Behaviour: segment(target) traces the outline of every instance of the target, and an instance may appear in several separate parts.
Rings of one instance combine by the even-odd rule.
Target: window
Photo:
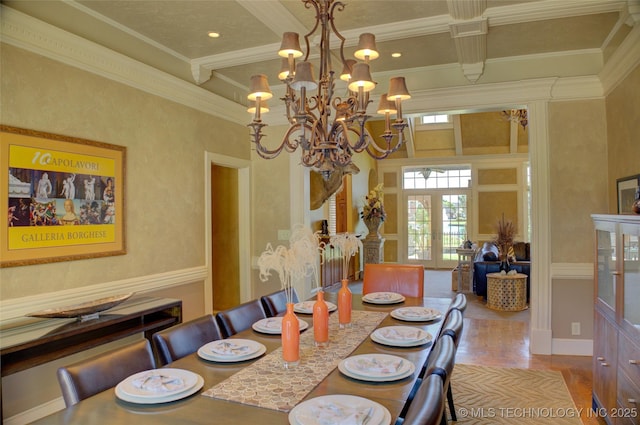
[[[337,227],[336,225],[337,221],[337,212],[336,197],[334,193],[329,199],[329,213],[328,226],[330,235],[335,235]]]
[[[442,124],[449,123],[450,121],[450,116],[448,115],[424,115],[426,116],[422,116],[421,123],[422,124],[426,125],[431,124]]]
[[[414,167],[405,169],[403,173],[403,185],[404,189],[440,189],[467,188],[471,187],[471,171],[470,166],[440,167],[433,166],[431,167],[426,166],[416,168]]]

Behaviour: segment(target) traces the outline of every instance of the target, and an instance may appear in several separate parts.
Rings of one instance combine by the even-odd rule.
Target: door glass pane
[[[638,300],[640,300],[640,266],[639,243],[639,237],[634,235],[623,234],[624,254],[624,260],[623,264],[624,274],[624,318],[635,326],[640,327],[640,309],[638,309]]]
[[[408,249],[407,258],[414,260],[431,260],[432,252],[432,228],[431,197],[428,195],[413,195],[408,197],[407,204],[407,223]]]
[[[599,230],[597,232],[598,254],[597,262],[598,272],[598,297],[612,308],[615,308],[615,282],[613,272],[616,272],[616,254],[615,250],[616,244],[615,232]]]
[[[457,255],[456,250],[467,238],[467,196],[463,194],[456,195],[442,195],[442,260],[457,260]]]

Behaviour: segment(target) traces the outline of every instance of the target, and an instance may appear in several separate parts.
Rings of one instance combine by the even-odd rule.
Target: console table
[[[142,332],[148,340],[153,333],[182,322],[182,300],[138,296],[134,296],[128,300],[117,306],[100,314],[98,318],[81,322],[76,319],[40,318],[25,317],[24,321],[0,330],[1,376],[5,376],[113,341]]]

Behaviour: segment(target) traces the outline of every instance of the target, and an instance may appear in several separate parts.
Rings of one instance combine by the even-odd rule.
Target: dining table
[[[39,420],[35,424],[152,424],[240,424],[285,425],[290,423],[289,413],[296,404],[322,396],[358,396],[378,403],[387,409],[393,424],[401,413],[417,381],[419,373],[433,346],[433,342],[412,346],[392,346],[373,341],[370,334],[376,329],[392,326],[410,326],[427,332],[435,340],[442,326],[444,316],[452,299],[429,297],[421,298],[405,297],[402,302],[391,304],[364,303],[361,294],[352,294],[352,328],[339,329],[337,311],[330,313],[330,341],[327,347],[316,347],[308,342],[313,340],[312,314],[295,314],[309,325],[301,334],[301,358],[298,367],[286,370],[281,361],[281,335],[259,332],[251,328],[238,333],[230,338],[251,340],[264,345],[266,352],[258,358],[237,362],[218,362],[206,360],[197,353],[192,353],[169,364],[164,367],[193,372],[204,380],[202,388],[187,397],[164,403],[132,403],[117,396],[113,387]],[[404,379],[377,381],[361,380],[348,376],[336,366],[342,359],[364,354],[391,355],[412,363],[416,370]],[[425,307],[441,313],[433,321],[407,321],[394,318],[390,313],[403,307]],[[337,306],[337,293],[325,291],[325,300]]]

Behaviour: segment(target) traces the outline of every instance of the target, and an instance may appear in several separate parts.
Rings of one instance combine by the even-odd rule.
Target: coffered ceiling
[[[344,10],[336,12],[335,25],[346,39],[345,56],[351,57],[360,32],[375,33],[380,57],[371,63],[373,77],[379,83],[375,93],[384,93],[389,76],[405,75],[410,91],[539,78],[598,75],[639,19],[640,2],[636,0],[345,0]],[[314,26],[314,12],[298,0],[224,0],[2,0],[4,5],[148,65],[235,102],[245,105],[250,76],[259,73],[267,74],[275,95],[284,88],[276,76],[281,64],[277,53],[283,31],[294,31],[304,35]],[[334,66],[340,72],[339,55],[335,51]],[[219,32],[220,38],[209,38],[208,31]],[[400,58],[392,58],[391,53],[402,53]]]

